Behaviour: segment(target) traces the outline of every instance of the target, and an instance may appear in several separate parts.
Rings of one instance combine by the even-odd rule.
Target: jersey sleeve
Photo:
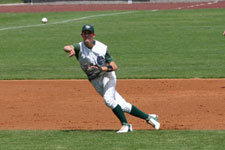
[[[75,55],[78,60],[78,58],[80,50],[80,44],[76,43],[74,44],[73,44],[75,51]]]
[[[105,55],[105,62],[107,63],[111,63],[109,62],[113,61],[113,59],[108,50],[107,51]]]

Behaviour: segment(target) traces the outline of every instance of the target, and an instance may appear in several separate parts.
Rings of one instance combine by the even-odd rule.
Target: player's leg
[[[102,95],[104,99],[105,104],[110,108],[111,108],[113,112],[121,122],[121,124],[126,124],[127,122],[127,120],[125,116],[123,111],[122,110],[120,105],[118,105],[117,101],[115,99],[115,92],[116,82],[116,78],[113,78],[113,75],[109,75],[105,77],[104,77],[102,81],[103,85],[103,95]]]
[[[116,81],[115,74],[111,74],[111,73],[107,75],[109,76],[103,76],[94,80],[91,81],[92,84],[96,90],[103,98],[105,103],[108,107],[112,109],[113,112],[120,121],[122,125],[128,125],[126,117],[120,106],[115,99],[115,91]]]
[[[154,114],[147,114],[139,109],[135,106],[127,102],[126,101],[116,90],[115,97],[115,98],[119,105],[121,106],[122,110],[134,116],[145,120],[150,124],[157,130],[160,128],[160,123],[158,121],[158,116]]]
[[[122,110],[134,116],[138,117],[142,119],[146,119],[148,118],[148,114],[145,113],[139,109],[135,106],[129,103],[116,91],[115,96],[116,100],[122,108]]]
[[[110,73],[105,77],[103,79],[103,97],[106,105],[111,108],[113,112],[117,117],[120,121],[122,125],[122,128],[116,133],[123,133],[132,131],[132,125],[128,123],[125,115],[124,112],[121,107],[115,99],[115,95],[116,79],[114,72]]]

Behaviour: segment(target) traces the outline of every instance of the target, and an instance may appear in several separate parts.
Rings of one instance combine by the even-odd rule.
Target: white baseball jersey
[[[94,65],[96,65],[100,67],[105,66],[105,65],[113,60],[107,49],[107,46],[104,44],[96,40],[94,41],[94,45],[92,49],[87,48],[83,42],[81,42],[78,44],[74,44],[75,49],[76,53],[76,56],[78,60],[83,71],[84,71],[85,73],[89,66]]]
[[[92,85],[94,86],[97,91],[104,99],[106,105],[112,109],[114,109],[118,104],[121,106],[122,110],[129,113],[131,110],[132,105],[124,100],[116,90],[116,75],[114,71],[110,72],[106,72],[104,71],[95,79],[91,80]],[[79,62],[82,69],[85,73],[89,66],[93,65],[97,65],[101,67],[106,65],[106,64],[111,62],[113,60],[109,53],[106,45],[96,40],[95,39],[93,48],[91,49],[85,46],[84,42],[80,42],[79,44],[74,44],[76,56]]]

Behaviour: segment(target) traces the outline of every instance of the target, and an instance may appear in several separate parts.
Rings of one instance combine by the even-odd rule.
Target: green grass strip
[[[148,11],[139,11],[132,13],[104,16],[105,14],[120,13],[120,11],[74,12],[42,13],[4,13],[0,14],[0,45],[0,79],[57,79],[86,78],[75,58],[69,59],[63,51],[63,46],[81,41],[80,33],[82,25],[89,23],[95,25],[96,35],[96,39],[101,41],[107,44],[110,52],[119,67],[117,74],[118,78],[210,78],[225,78],[225,72],[224,66],[225,62],[225,56],[224,49],[225,45],[223,33],[224,29],[224,23],[225,9],[200,9],[196,10],[172,10]],[[46,25],[41,25],[41,17],[47,17],[49,21]],[[17,27],[19,26],[25,26],[24,28],[4,30],[1,29]]]
[[[24,0],[0,0],[0,4],[5,4],[18,3],[24,3]],[[27,0],[25,0],[25,1],[26,1]]]
[[[0,148],[6,150],[54,150],[62,149],[67,150],[107,150],[147,150],[151,149],[158,150],[223,150],[225,146],[224,140],[225,138],[225,130],[214,130],[210,131],[204,130],[205,131],[191,130],[173,130],[157,131],[143,130],[135,131],[131,133],[123,134],[118,134],[113,131],[75,131],[71,130],[59,131],[37,131],[25,130],[23,131],[0,131]]]

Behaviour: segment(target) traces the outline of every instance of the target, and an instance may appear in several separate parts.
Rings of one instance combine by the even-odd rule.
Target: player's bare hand
[[[75,51],[73,46],[71,45],[69,46],[64,46],[64,51],[68,53],[69,53],[69,57],[71,57],[75,55]]]
[[[72,49],[69,53],[69,57],[71,57],[75,55],[75,51]]]

